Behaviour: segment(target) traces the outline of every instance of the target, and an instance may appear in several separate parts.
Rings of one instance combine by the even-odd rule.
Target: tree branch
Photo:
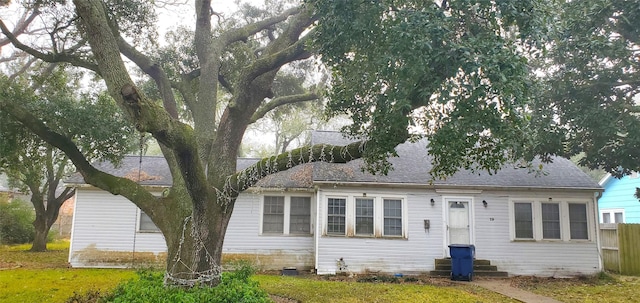
[[[21,17],[17,24],[17,25],[12,32],[12,35],[16,37],[25,32],[28,27],[31,23],[40,13],[36,7],[27,18],[27,12],[24,13]],[[11,40],[7,38],[8,39],[0,39],[0,47],[8,44],[11,43]],[[2,22],[1,19],[0,22]]]
[[[116,38],[111,30],[103,2],[98,0],[73,0],[76,10],[84,25],[90,45],[100,70],[105,71],[102,76],[109,90],[110,95],[114,98],[127,115],[129,119],[135,123],[138,130],[150,133],[162,144],[172,149],[175,155],[190,196],[194,202],[204,202],[211,193],[208,187],[203,165],[199,156],[196,138],[192,127],[177,120],[171,118],[165,109],[146,97],[136,89],[120,55],[120,50]]]
[[[270,111],[278,107],[286,104],[290,104],[302,102],[315,100],[320,97],[314,92],[308,93],[295,95],[285,96],[274,99],[260,107],[251,117],[250,123],[254,123],[259,119],[263,117]]]
[[[4,111],[8,113],[23,125],[28,128],[46,142],[51,145],[63,151],[74,164],[87,183],[114,194],[123,196],[143,206],[149,207],[155,204],[156,198],[142,187],[133,181],[125,178],[121,178],[105,173],[94,168],[87,160],[72,140],[64,136],[53,131],[29,111],[12,103],[4,98],[0,98],[0,111]]]
[[[269,18],[253,23],[244,26],[227,32],[220,38],[223,42],[225,48],[228,45],[238,41],[243,41],[263,30],[267,29],[276,24],[282,22],[286,20],[291,16],[299,13],[303,9],[300,7],[295,7],[285,11],[279,15]]]
[[[275,69],[279,68],[288,63],[299,60],[305,59],[310,57],[311,53],[306,51],[305,48],[307,42],[310,36],[308,35],[297,41],[297,42],[281,51],[275,53],[266,57],[264,57],[258,60],[251,66],[250,70],[247,74],[246,78],[251,81],[262,75]]]
[[[66,52],[56,53],[55,54],[49,53],[46,54],[30,47],[22,43],[11,33],[2,20],[0,20],[0,29],[2,32],[13,45],[15,47],[39,59],[44,61],[53,63],[58,62],[66,62],[76,66],[88,69],[100,74],[100,73],[96,64],[83,60],[77,56],[73,56]]]
[[[124,40],[118,32],[114,30],[114,36],[116,37],[120,51],[128,58],[131,60],[154,80],[160,92],[163,102],[164,107],[171,117],[178,120],[178,114],[177,107],[169,79],[163,69],[157,64],[136,49]]]
[[[232,201],[238,194],[254,185],[265,176],[289,169],[298,165],[315,162],[344,163],[361,158],[366,148],[366,141],[357,141],[344,146],[339,146],[326,144],[322,144],[298,148],[285,153],[260,160],[255,164],[239,172],[228,177],[224,187],[219,197],[226,202]]]

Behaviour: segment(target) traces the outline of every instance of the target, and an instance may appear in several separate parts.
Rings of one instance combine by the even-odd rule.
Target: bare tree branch
[[[66,62],[71,64],[75,66],[82,67],[93,71],[100,75],[100,73],[96,64],[84,60],[77,56],[73,56],[66,52],[56,53],[55,54],[49,53],[46,54],[30,47],[20,42],[6,26],[2,20],[0,20],[0,29],[10,42],[17,48],[37,58],[46,62]]]
[[[24,13],[18,22],[17,25],[12,32],[13,35],[17,37],[18,36],[26,31],[28,27],[31,23],[40,13],[37,9],[35,9],[27,17],[27,12]],[[8,39],[0,39],[0,47],[8,44],[11,43],[11,40],[7,38]]]
[[[302,102],[315,100],[320,97],[314,92],[311,93],[309,93],[294,95],[286,96],[275,98],[262,106],[253,114],[251,118],[250,123],[254,123],[259,119],[263,117],[270,111],[278,107],[286,104],[290,104]]]

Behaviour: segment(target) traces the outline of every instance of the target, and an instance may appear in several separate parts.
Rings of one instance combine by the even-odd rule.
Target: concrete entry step
[[[508,277],[508,273],[503,271],[498,271],[497,266],[491,265],[490,260],[474,259],[473,266],[474,276],[483,277]],[[442,259],[435,259],[435,270],[431,271],[430,275],[434,276],[445,277],[449,277],[451,274],[451,258],[446,258]]]

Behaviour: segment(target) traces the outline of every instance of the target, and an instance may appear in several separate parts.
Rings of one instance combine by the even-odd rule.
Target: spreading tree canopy
[[[5,76],[0,76],[0,98],[19,104],[42,119],[47,127],[72,140],[88,160],[106,160],[117,163],[124,154],[130,151],[131,142],[135,137],[131,124],[123,119],[112,99],[107,94],[74,96],[72,92],[74,88],[72,79],[63,69],[49,66],[36,77],[29,79],[18,77],[11,79]],[[75,194],[73,188],[63,188],[61,182],[63,178],[70,175],[74,170],[73,166],[66,155],[60,150],[47,143],[9,115],[7,111],[0,111],[0,172],[5,173],[13,185],[23,191],[30,193],[36,216],[33,224],[35,228],[35,236],[31,251],[45,251],[49,230],[57,219],[61,205]],[[92,125],[100,127],[86,127]]]
[[[346,162],[363,156],[368,170],[385,173],[390,167],[386,158],[395,154],[394,147],[418,133],[430,138],[429,151],[434,159],[433,177],[448,176],[460,168],[495,171],[507,162],[518,161],[526,166],[536,155],[547,161],[552,154],[572,154],[577,131],[567,121],[568,111],[560,111],[565,101],[550,102],[553,81],[545,82],[559,69],[551,64],[550,50],[560,58],[563,51],[552,26],[572,14],[558,15],[565,8],[547,0],[509,1],[420,1],[398,0],[362,1],[309,0],[302,3],[269,2],[269,9],[245,7],[243,18],[224,17],[211,0],[195,0],[194,32],[181,28],[174,33],[172,47],[158,47],[153,25],[158,21],[153,2],[136,0],[93,0],[23,2],[27,12],[24,21],[37,14],[44,24],[45,39],[29,39],[21,25],[12,28],[2,19],[0,25],[4,40],[29,56],[46,62],[63,62],[89,71],[104,81],[110,95],[128,120],[138,131],[150,134],[158,141],[171,170],[173,185],[164,197],[155,196],[134,181],[97,171],[75,141],[49,126],[42,117],[10,99],[0,98],[0,109],[48,143],[64,151],[88,184],[127,198],[144,211],[163,232],[168,248],[166,283],[181,285],[217,285],[220,280],[220,262],[225,232],[238,194],[265,176],[310,161]],[[236,172],[236,157],[248,126],[279,106],[318,99],[315,91],[290,91],[273,89],[280,78],[286,76],[291,63],[315,58],[330,67],[329,114],[345,114],[355,122],[344,130],[361,141],[345,146],[321,145],[297,149],[262,160],[242,171]],[[149,89],[133,80],[140,74],[154,83]],[[622,14],[613,13],[607,16],[615,19]],[[621,137],[634,136],[620,131]]]

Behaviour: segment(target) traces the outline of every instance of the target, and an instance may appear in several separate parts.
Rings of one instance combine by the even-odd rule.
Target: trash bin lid
[[[452,248],[465,248],[474,247],[474,245],[468,244],[450,244],[449,247]]]

